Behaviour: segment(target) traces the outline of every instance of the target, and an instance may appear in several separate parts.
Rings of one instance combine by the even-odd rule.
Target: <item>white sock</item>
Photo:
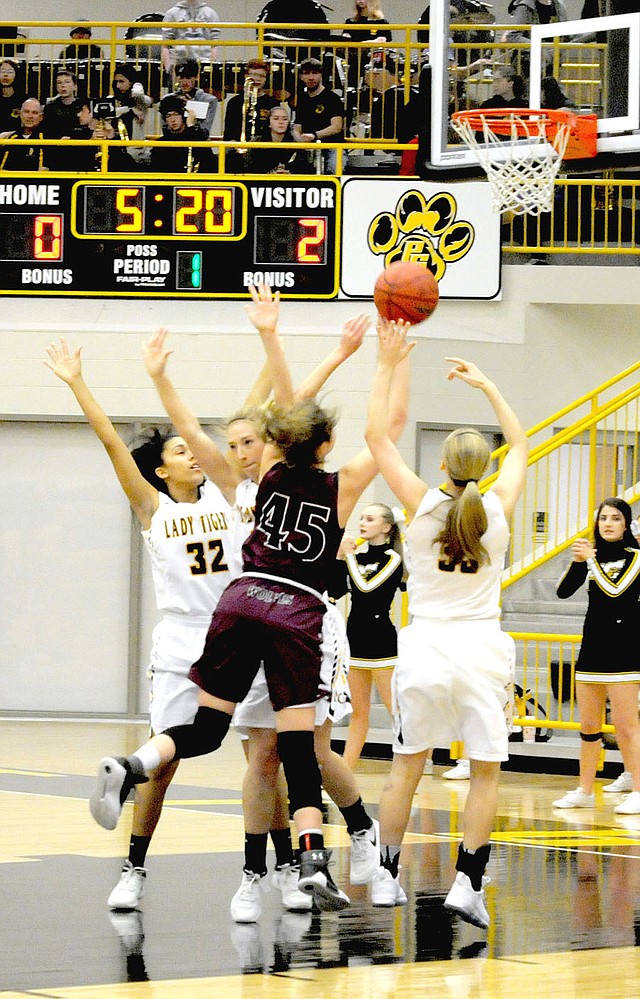
[[[132,754],[140,760],[145,773],[149,773],[158,767],[162,761],[159,753],[155,746],[151,743],[147,743]]]

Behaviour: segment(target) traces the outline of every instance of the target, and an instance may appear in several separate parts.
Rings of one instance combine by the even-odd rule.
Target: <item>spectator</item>
[[[97,60],[102,60],[104,57],[101,49],[98,45],[92,44],[87,44],[87,42],[92,36],[92,28],[87,24],[83,23],[71,29],[70,34],[72,41],[65,49],[60,52],[59,59],[68,62],[75,63],[80,61]]]
[[[206,115],[203,119],[197,118],[210,136],[218,105],[218,99],[198,86],[199,66],[197,60],[191,59],[184,62],[178,63],[175,68],[176,86],[175,95],[187,101],[194,101],[207,105]]]
[[[199,64],[210,63],[216,56],[216,49],[210,45],[193,45],[192,42],[213,41],[219,37],[220,30],[212,25],[221,20],[215,10],[201,0],[179,0],[164,14],[163,21],[173,26],[163,29],[164,41],[180,41],[185,44],[164,46],[162,50],[163,65],[168,72],[179,63],[194,58]],[[195,27],[181,27],[181,25],[198,22]]]
[[[246,172],[263,174],[268,173],[310,173],[310,166],[309,159],[305,151],[297,151],[290,148],[279,148],[279,143],[286,143],[295,141],[291,126],[291,110],[288,105],[284,104],[271,109],[266,129],[256,138],[273,143],[273,148],[263,149],[256,148],[248,150],[246,160]]]
[[[271,110],[278,105],[277,99],[264,91],[270,68],[269,63],[253,58],[247,65],[243,92],[231,98],[225,106],[223,138],[227,141],[241,141],[244,132],[244,138],[250,141],[262,133],[267,128]],[[229,172],[243,172],[245,168],[244,156],[237,150],[229,150],[226,155],[226,165]]]
[[[392,138],[401,143],[408,143],[417,134],[422,107],[417,93],[412,90],[409,101],[405,103],[405,92],[400,78],[403,72],[404,65],[393,53],[382,53],[380,57],[375,58],[367,74],[367,84],[376,95],[372,104],[370,138]]]
[[[5,147],[0,153],[0,170],[20,171],[25,170],[42,170],[47,169],[46,160],[46,147],[35,145],[21,145],[10,148]],[[45,137],[41,125],[43,117],[42,106],[37,98],[28,98],[21,106],[19,114],[19,126],[15,131],[0,133],[0,140],[25,139],[41,139]]]
[[[98,106],[97,113],[93,102],[88,98],[81,98],[78,114],[78,123],[71,133],[70,139],[90,141],[106,139],[118,142],[117,124],[112,119],[101,116],[100,105],[108,102],[95,102]],[[87,172],[101,169],[103,152],[102,147],[89,147],[73,146],[67,152],[68,162],[66,168]],[[131,169],[133,165],[124,148],[110,147],[108,153],[108,171],[126,171]]]
[[[552,76],[547,76],[542,79],[541,84],[541,108],[552,109],[574,109],[575,105],[562,90],[557,80]]]
[[[189,143],[209,140],[209,135],[201,125],[197,124],[192,111],[186,111],[184,100],[172,94],[164,98],[159,105],[165,124],[165,129],[162,136],[163,141],[179,141],[185,144],[181,147],[153,147],[151,154],[151,168],[152,172],[171,173],[214,172],[216,164],[212,149],[203,147],[192,147]]]
[[[524,96],[524,82],[521,76],[516,73],[512,66],[508,65],[496,67],[494,71],[493,90],[493,96],[481,103],[481,108],[500,108],[512,106],[520,108],[526,106],[527,102]]]
[[[20,109],[24,100],[24,96],[19,94],[16,88],[17,65],[9,60],[1,60],[0,65],[0,132],[12,131],[18,123]]]
[[[295,24],[326,25],[328,21],[322,6],[314,0],[271,0],[263,8],[257,18],[258,23]],[[328,38],[329,32],[320,28],[281,28],[279,25],[275,33],[265,32],[264,38],[279,40],[290,38],[295,41],[306,40],[319,42]],[[319,50],[296,46],[283,49],[280,54],[294,63],[306,58],[319,56]]]
[[[318,59],[308,58],[301,63],[299,69],[299,77],[306,91],[298,97],[296,105],[296,118],[293,132],[297,142],[342,142],[344,137],[344,107],[339,96],[324,87],[322,80],[322,65]],[[323,173],[335,174],[337,161],[337,150],[332,149],[324,151],[323,160]]]
[[[522,27],[540,24],[544,25],[557,21],[567,21],[567,11],[563,0],[511,0],[508,7],[508,15],[515,28],[504,33],[500,41],[505,42],[516,42],[529,41],[531,34],[527,31],[521,31]]]
[[[143,140],[147,138],[147,114],[153,103],[153,99],[145,93],[137,70],[131,65],[126,63],[117,66],[113,79],[113,92],[116,102],[117,128],[120,138],[132,140],[136,139]],[[125,153],[140,167],[149,163],[151,149],[143,146],[138,147],[128,146]]]
[[[250,79],[254,86],[255,110],[255,123],[252,130],[252,121],[247,113],[244,124],[245,138],[250,139],[253,131],[257,136],[267,126],[271,109],[278,105],[277,99],[264,91],[270,68],[269,63],[256,59],[251,59],[247,64],[245,82]],[[226,105],[225,110],[223,138],[228,141],[240,141],[243,128],[243,110],[245,98],[244,93],[240,93],[230,99]]]
[[[343,32],[343,38],[358,43],[371,42],[373,45],[392,41],[392,31],[379,27],[389,23],[383,15],[381,7],[373,0],[355,0],[355,8],[353,16],[346,19],[345,24],[357,26],[357,28]],[[347,61],[349,66],[348,79],[350,87],[358,87],[359,83],[363,76],[365,66],[369,61],[370,56],[368,49],[362,49],[347,53]],[[372,26],[365,30],[366,25]]]
[[[55,84],[57,93],[56,97],[49,99],[44,107],[42,128],[46,138],[69,138],[72,130],[77,126],[77,115],[81,105],[76,96],[76,75],[68,69],[61,69],[56,73]]]

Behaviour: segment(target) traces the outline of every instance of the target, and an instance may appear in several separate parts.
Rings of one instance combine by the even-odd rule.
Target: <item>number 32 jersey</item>
[[[233,578],[229,568],[228,553],[233,542],[235,511],[212,481],[205,480],[196,503],[175,502],[166,494],[159,492],[159,506],[152,519],[149,529],[141,533],[150,554],[157,606],[162,613],[183,614],[193,618],[203,617],[209,620],[223,590]]]

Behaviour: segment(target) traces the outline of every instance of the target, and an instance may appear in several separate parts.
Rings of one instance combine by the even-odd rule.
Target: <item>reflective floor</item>
[[[584,971],[587,952],[594,951],[602,981],[597,992],[584,981],[580,995],[635,995],[640,987],[640,915],[640,817],[614,816],[613,807],[621,796],[604,794],[599,781],[595,810],[554,810],[551,802],[576,781],[567,777],[503,773],[498,821],[488,873],[487,902],[493,920],[488,932],[469,926],[445,911],[442,903],[452,880],[467,782],[442,781],[443,767],[421,780],[403,853],[401,878],[410,902],[404,908],[374,909],[367,888],[349,886],[348,841],[340,814],[327,805],[327,840],[334,850],[334,876],[351,898],[351,907],[338,914],[301,914],[284,912],[276,889],[265,889],[263,916],[258,924],[236,925],[229,918],[229,902],[241,878],[243,834],[239,793],[245,763],[235,734],[213,758],[183,763],[169,792],[165,812],[150,851],[146,893],[138,913],[110,913],[105,902],[117,879],[128,841],[129,805],[115,834],[96,827],[86,806],[96,760],[107,752],[129,752],[142,741],[144,727],[4,721],[0,725],[0,993],[4,996],[135,996],[222,995],[307,996],[369,995],[391,981],[385,996],[431,995],[423,975],[436,974],[433,996],[502,995],[497,978],[486,984],[487,969],[507,960],[530,977],[529,959],[556,955],[566,975],[568,952],[582,953],[577,965]],[[388,762],[363,761],[358,776],[363,796],[375,815]],[[478,977],[477,992],[468,991],[468,974]],[[575,981],[564,991],[556,989],[555,995],[574,995]],[[400,976],[381,967],[407,966]],[[441,985],[452,973],[457,988]],[[620,990],[620,970],[625,966],[625,988]],[[459,962],[473,961],[473,972]],[[340,976],[323,974],[341,968]]]

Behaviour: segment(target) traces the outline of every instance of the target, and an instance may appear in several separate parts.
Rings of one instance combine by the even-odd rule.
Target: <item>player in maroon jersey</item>
[[[312,400],[289,405],[294,393],[276,323],[259,327],[273,379],[276,403],[265,422],[268,442],[263,455],[256,507],[256,527],[243,546],[243,574],[226,589],[213,616],[202,657],[193,665],[191,676],[201,689],[198,714],[193,725],[176,726],[149,741],[127,759],[107,757],[100,762],[97,785],[90,804],[94,819],[106,828],[115,828],[128,790],[163,762],[205,754],[218,748],[227,733],[235,705],[245,697],[262,660],[276,717],[278,748],[287,779],[291,808],[299,837],[301,860],[300,888],[312,895],[320,910],[338,910],[349,904],[348,898],[335,884],[328,870],[329,856],[322,836],[321,779],[314,748],[315,702],[320,694],[320,638],[326,606],[324,594],[332,574],[341,535],[358,499],[377,471],[369,450],[364,449],[334,474],[321,468],[334,443],[335,417]],[[406,420],[406,370],[400,370],[396,413],[400,425]],[[272,294],[264,287],[254,292],[254,301]]]

